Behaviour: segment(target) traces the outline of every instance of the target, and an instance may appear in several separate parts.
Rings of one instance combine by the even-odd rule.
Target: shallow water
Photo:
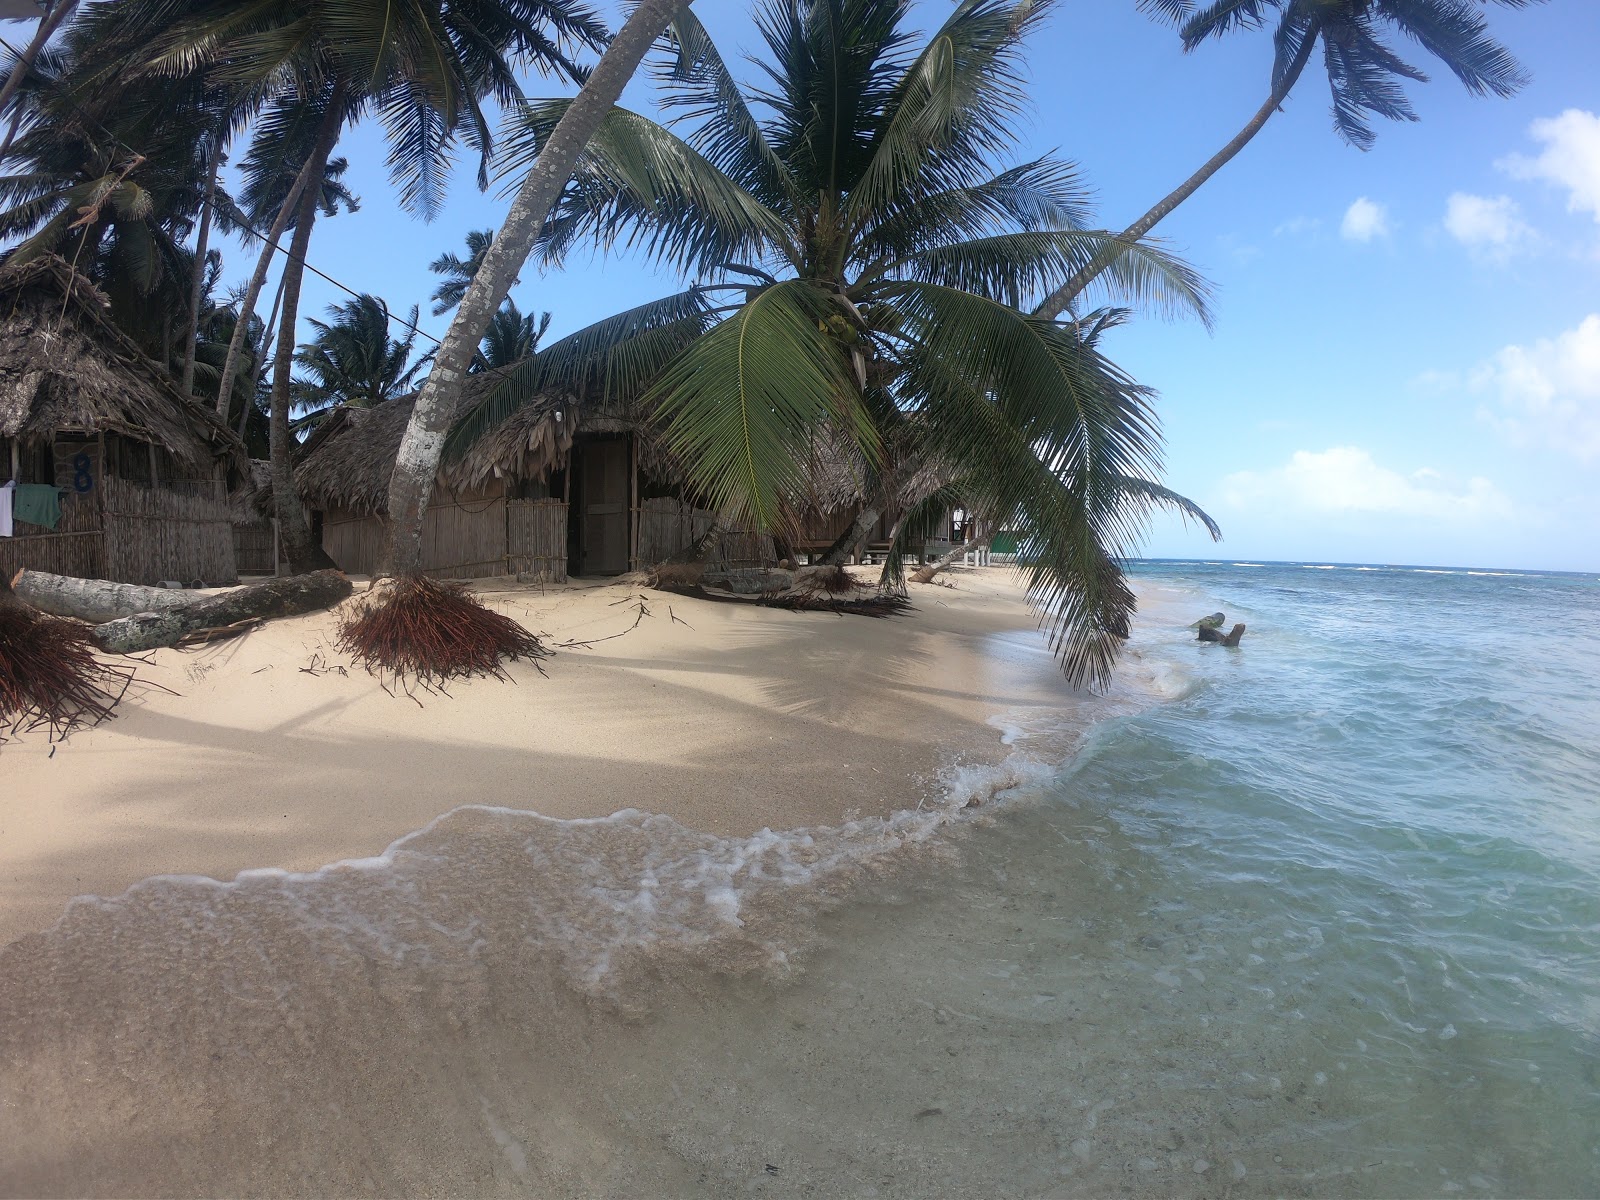
[[[153,880],[117,901],[79,902],[53,932],[15,944],[0,961],[0,1186],[9,1193],[136,1192],[857,1196],[1591,1195],[1600,1173],[1600,751],[1600,586],[1594,578],[1150,563],[1137,571],[1153,595],[1129,665],[1140,687],[1118,697],[1087,742],[1039,717],[1000,721],[1019,756],[1003,770],[954,773],[951,806],[838,829],[727,842],[640,815],[562,823],[508,810],[462,809],[375,860],[300,876],[262,872],[225,887],[198,880]],[[1251,627],[1239,650],[1196,644],[1180,623],[1219,608]],[[1018,784],[1002,803],[960,809],[967,794]]]

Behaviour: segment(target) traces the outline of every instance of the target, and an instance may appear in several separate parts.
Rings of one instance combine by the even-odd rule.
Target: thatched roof
[[[26,441],[50,441],[58,431],[115,433],[158,446],[188,466],[205,470],[219,457],[231,457],[242,471],[244,446],[204,403],[182,394],[171,380],[111,321],[106,298],[61,258],[47,254],[24,264],[0,266],[0,436]]]
[[[301,497],[317,507],[336,507],[366,515],[384,512],[394,463],[414,408],[415,396],[407,396],[369,408],[339,407],[323,420],[298,453],[297,484]],[[536,397],[475,445],[467,457],[442,469],[440,483],[454,490],[476,489],[495,477],[541,478],[564,458],[581,415],[577,401],[569,395]],[[499,371],[470,376],[456,411],[461,418],[486,398],[499,381]]]
[[[439,483],[450,490],[475,491],[498,479],[539,480],[564,464],[575,436],[581,433],[628,432],[638,435],[640,468],[655,478],[668,481],[678,476],[673,460],[648,422],[596,397],[579,397],[568,391],[555,391],[534,397],[478,441],[463,457],[442,467]],[[394,463],[414,406],[414,395],[369,408],[336,408],[300,449],[296,478],[301,497],[318,508],[341,508],[364,515],[384,512]],[[501,378],[501,371],[470,376],[456,413],[458,420],[487,398]]]

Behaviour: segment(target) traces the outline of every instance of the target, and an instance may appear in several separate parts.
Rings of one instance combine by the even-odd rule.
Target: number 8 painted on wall
[[[89,492],[93,488],[92,461],[86,453],[78,453],[71,462],[74,469],[73,484],[75,491],[81,494]]]

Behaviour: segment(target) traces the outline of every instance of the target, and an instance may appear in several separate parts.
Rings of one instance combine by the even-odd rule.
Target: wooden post
[[[639,569],[640,522],[640,508],[638,478],[638,439],[636,434],[629,433],[629,446],[630,497],[629,506],[629,571]]]

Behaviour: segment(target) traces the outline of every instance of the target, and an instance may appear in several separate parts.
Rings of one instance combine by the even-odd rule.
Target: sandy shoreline
[[[914,587],[915,614],[891,621],[791,613],[670,597],[618,583],[541,588],[488,580],[479,588],[486,600],[558,644],[602,640],[558,650],[541,675],[526,663],[512,667],[513,684],[481,679],[418,703],[386,694],[363,671],[340,672],[328,614],[274,623],[242,640],[189,652],[157,651],[139,675],[177,694],[151,690],[125,703],[118,719],[51,750],[37,735],[0,747],[0,944],[52,925],[73,895],[114,895],[149,875],[196,874],[225,880],[249,868],[307,869],[372,854],[458,805],[477,803],[534,810],[552,817],[594,817],[630,807],[669,815],[690,827],[725,836],[824,824],[906,808],[941,789],[940,770],[953,761],[990,764],[1006,754],[996,715],[1058,721],[1072,706],[1099,703],[1072,693],[1054,666],[1008,571],[960,572],[956,587]]]

